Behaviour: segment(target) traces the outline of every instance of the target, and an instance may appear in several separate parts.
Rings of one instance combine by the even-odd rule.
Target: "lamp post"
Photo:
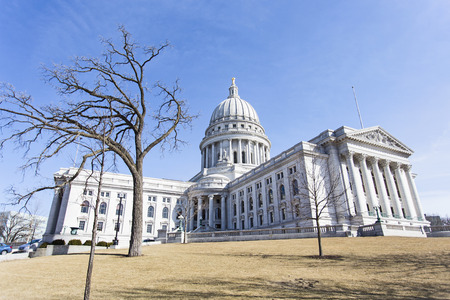
[[[120,225],[120,217],[123,213],[122,198],[123,200],[124,196],[122,193],[119,193],[118,196],[120,200],[119,201],[118,217],[117,222],[115,227],[116,231],[116,233],[115,237],[112,244],[117,246],[119,242],[118,238],[118,234]]]
[[[381,222],[380,218],[379,211],[381,207],[382,206],[377,205],[379,206],[375,206],[373,207],[376,212],[377,216],[377,220],[376,223],[380,223]]]

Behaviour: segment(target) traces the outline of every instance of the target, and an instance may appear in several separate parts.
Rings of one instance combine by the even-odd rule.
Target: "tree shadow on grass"
[[[242,298],[273,299],[391,299],[395,300],[406,299],[445,299],[445,297],[434,297],[436,296],[431,285],[424,285],[420,287],[414,287],[413,293],[408,293],[407,290],[400,291],[394,286],[390,285],[380,287],[380,289],[372,290],[364,288],[335,286],[331,286],[330,283],[324,283],[313,280],[298,278],[287,281],[269,281],[259,278],[236,279],[236,281],[224,280],[220,278],[203,278],[201,279],[181,279],[170,282],[164,282],[171,287],[166,289],[146,287],[129,289],[115,290],[111,291],[111,297],[141,299],[214,299],[233,298],[238,299]],[[188,288],[182,288],[188,286]]]

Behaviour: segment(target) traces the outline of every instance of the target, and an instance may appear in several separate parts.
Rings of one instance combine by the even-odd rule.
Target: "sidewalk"
[[[29,257],[29,253],[27,252],[23,252],[21,253],[17,252],[13,252],[5,255],[0,255],[0,262],[13,260],[22,259],[28,259]]]

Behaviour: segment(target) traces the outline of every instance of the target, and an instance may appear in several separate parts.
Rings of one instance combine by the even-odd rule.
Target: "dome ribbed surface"
[[[212,114],[210,121],[210,125],[225,120],[234,120],[232,119],[241,120],[245,120],[255,122],[259,124],[259,119],[257,114],[254,108],[246,101],[239,98],[232,97],[234,98],[228,98],[220,103],[215,109]]]

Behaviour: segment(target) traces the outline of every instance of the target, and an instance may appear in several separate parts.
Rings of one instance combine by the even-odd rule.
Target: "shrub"
[[[39,247],[40,248],[47,248],[48,243],[46,242],[42,243]]]
[[[65,240],[61,239],[56,239],[58,240],[54,240],[52,243],[52,245],[63,245],[67,244],[65,242]]]
[[[113,242],[108,242],[107,245],[108,249],[112,244],[113,246]]]
[[[86,246],[91,246],[92,243],[91,240],[87,240],[82,244]]]
[[[107,242],[103,241],[101,241],[97,243],[97,246],[107,247]]]
[[[68,244],[69,245],[82,245],[82,244],[81,240],[77,239],[73,239],[69,241]]]

